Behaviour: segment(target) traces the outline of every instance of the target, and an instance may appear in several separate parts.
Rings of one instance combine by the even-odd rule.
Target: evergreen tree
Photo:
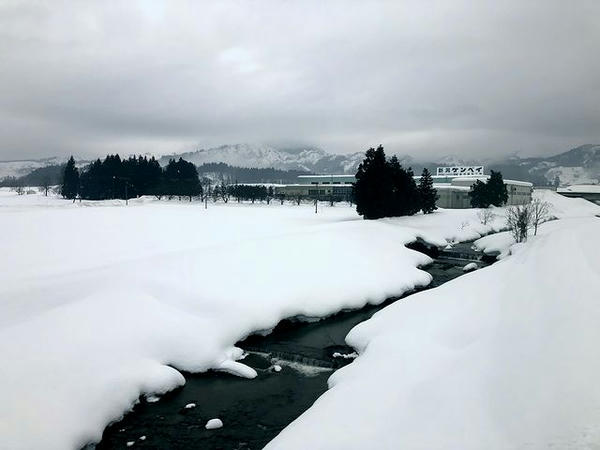
[[[387,164],[388,176],[391,184],[392,194],[389,202],[386,208],[386,216],[398,216],[411,215],[419,211],[420,207],[418,192],[413,176],[412,169],[405,170],[399,162],[396,156],[392,156]]]
[[[79,191],[79,186],[80,178],[78,169],[75,165],[75,161],[72,155],[68,161],[65,167],[63,175],[63,179],[61,187],[61,193],[64,198],[71,199],[75,199]]]
[[[508,193],[507,188],[503,180],[501,172],[493,171],[493,169],[490,173],[490,177],[487,181],[487,186],[490,204],[496,206],[501,206],[507,203],[508,199]]]
[[[471,198],[471,206],[477,208],[488,208],[490,205],[499,206],[505,205],[508,200],[508,192],[501,173],[492,170],[489,178],[484,184],[481,180],[477,180],[472,186],[469,195]]]
[[[430,173],[427,168],[424,168],[419,182],[418,190],[421,206],[423,213],[428,214],[432,212],[437,209],[436,202],[438,198],[437,191],[433,186],[433,179]]]
[[[384,217],[388,215],[388,210],[393,198],[392,185],[383,147],[380,145],[377,149],[371,148],[366,152],[364,161],[359,165],[354,186],[354,195],[358,214],[363,216],[366,219],[376,219]]]
[[[560,185],[560,178],[557,174],[554,179],[553,185],[555,188],[555,189],[559,187]]]
[[[405,215],[414,215],[422,209],[422,204],[417,184],[415,181],[415,176],[413,171],[411,167],[409,167],[406,172],[407,186],[408,208]]]
[[[471,187],[469,194],[470,198],[471,206],[475,208],[488,208],[490,205],[487,187],[487,184],[482,182],[481,180],[477,180]]]
[[[201,195],[203,191],[201,186],[196,167],[194,164],[179,158],[179,160],[170,160],[164,172],[164,178],[165,194],[171,196],[187,196],[191,202],[193,196]]]

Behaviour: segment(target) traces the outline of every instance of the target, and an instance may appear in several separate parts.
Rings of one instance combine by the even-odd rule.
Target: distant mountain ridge
[[[249,144],[234,144],[177,154],[165,155],[158,160],[161,165],[166,165],[170,159],[180,157],[199,166],[204,164],[215,163],[224,163],[234,167],[273,168],[281,170],[297,170],[322,173],[349,172],[356,168],[364,156],[362,152],[349,155],[339,155],[331,154],[317,147],[300,147],[276,148],[272,146]]]
[[[224,163],[233,168],[275,169],[281,171],[294,171],[326,174],[333,173],[354,173],[365,156],[363,151],[345,155],[331,154],[318,147],[297,147],[277,148],[273,146],[254,144],[234,144],[162,156],[159,160],[160,165],[166,165],[170,159],[180,157],[197,165]],[[407,155],[397,155],[401,163],[406,167],[412,167],[416,175],[425,167],[435,173],[436,166],[461,165],[484,165],[487,170],[500,170],[505,178],[530,181],[537,185],[553,184],[557,176],[561,185],[590,183],[595,184],[600,183],[600,145],[586,144],[562,153],[548,157],[532,157],[524,158],[514,155],[497,160],[465,160],[452,155],[445,155],[432,162],[419,162]],[[0,179],[9,176],[20,177],[43,167],[64,163],[67,158],[45,158],[47,159],[20,161],[0,161]]]
[[[452,155],[446,155],[432,162],[419,162],[407,155],[396,155],[405,167],[412,167],[416,175],[425,167],[434,172],[437,166],[460,165],[485,165],[487,170],[500,170],[506,178],[529,181],[537,185],[553,184],[557,176],[562,184],[600,183],[600,145],[587,144],[550,157],[535,157],[521,158],[515,155],[496,160],[465,160]],[[365,156],[363,151],[345,155],[331,154],[317,147],[295,148],[278,148],[267,146],[244,144],[224,146],[165,156],[158,161],[162,164],[166,164],[170,158],[181,157],[198,165],[221,162],[232,166],[265,168],[269,167],[281,170],[298,170],[316,173],[354,173]]]
[[[18,178],[27,175],[35,170],[49,166],[56,165],[60,165],[66,163],[68,157],[48,157],[50,158],[34,159],[14,160],[0,161],[0,180],[1,180],[7,177],[13,177]]]

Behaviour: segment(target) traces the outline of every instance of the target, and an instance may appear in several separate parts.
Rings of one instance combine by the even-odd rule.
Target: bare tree
[[[477,216],[482,224],[485,225],[492,221],[495,216],[491,208],[484,208],[486,209],[481,209],[477,214]]]
[[[11,191],[15,192],[19,195],[24,195],[25,193],[25,189],[22,182],[18,181],[11,189]]]
[[[215,184],[214,189],[213,187],[212,198],[214,203],[216,203],[219,198],[221,197],[220,186],[221,185]]]
[[[538,226],[542,223],[550,219],[550,205],[549,203],[538,198],[535,198],[531,203],[530,208],[531,206],[532,221],[534,229],[534,235],[537,235]]]
[[[50,186],[50,182],[49,178],[44,178],[42,181],[41,188],[47,198],[49,192]]]
[[[231,189],[228,183],[224,181],[221,183],[220,190],[220,194],[222,199],[225,204],[229,201],[231,194]]]
[[[531,228],[533,219],[532,211],[532,207],[529,203],[525,205],[512,206],[507,209],[506,221],[507,219],[507,225],[516,243],[523,242],[527,240],[529,229]]]
[[[303,195],[301,194],[297,194],[294,199],[297,205],[299,206],[301,203],[303,199]]]

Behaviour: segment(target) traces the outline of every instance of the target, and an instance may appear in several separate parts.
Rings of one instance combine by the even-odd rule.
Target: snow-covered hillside
[[[596,184],[600,183],[600,145],[584,145],[563,153],[548,158],[528,159],[524,160],[522,164],[530,166],[528,170],[532,175],[541,174],[550,184],[558,175],[561,185],[582,184]]]
[[[268,145],[248,144],[224,145],[223,146],[184,153],[164,156],[159,161],[162,165],[166,165],[169,159],[180,157],[197,165],[222,162],[237,167],[272,168],[286,170],[302,170],[320,173],[339,173],[355,171],[358,165],[362,160],[365,154],[359,153],[348,155],[337,155],[328,153],[321,149],[315,147],[297,148],[276,148]]]
[[[597,294],[600,290],[600,218],[573,216],[590,214],[589,207],[600,213],[600,207],[555,197],[563,206],[570,204],[567,218],[543,224],[538,236],[514,248],[511,256],[494,265],[453,280],[438,288],[411,296],[384,309],[352,330],[345,340],[361,354],[352,364],[334,373],[329,380],[330,390],[267,446],[267,450],[322,449],[449,449],[593,449],[600,443],[600,362],[597,345],[600,340],[600,305]]]
[[[7,177],[13,177],[17,178],[29,174],[34,170],[52,165],[56,165],[65,163],[67,159],[66,157],[54,157],[36,160],[0,161],[0,180],[1,180]]]

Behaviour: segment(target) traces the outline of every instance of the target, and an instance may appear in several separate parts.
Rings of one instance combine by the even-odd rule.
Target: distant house
[[[600,185],[586,184],[582,184],[580,185],[573,185],[566,187],[557,189],[557,193],[558,193],[566,197],[570,197],[583,198],[592,202],[600,205]]]

